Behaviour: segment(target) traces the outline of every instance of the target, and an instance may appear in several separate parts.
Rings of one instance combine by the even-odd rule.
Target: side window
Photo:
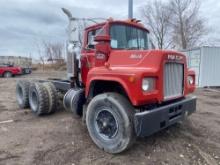
[[[88,33],[88,44],[87,42],[88,48],[92,49],[96,48],[95,47],[96,42],[94,40],[95,36],[99,33],[101,29],[95,29],[97,30],[93,30]]]

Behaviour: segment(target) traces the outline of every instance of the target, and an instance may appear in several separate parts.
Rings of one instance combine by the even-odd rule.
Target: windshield
[[[148,49],[148,32],[139,28],[137,28],[133,26],[114,24],[116,25],[112,25],[110,30],[111,40],[111,47],[114,49],[129,49],[140,50],[144,50]]]

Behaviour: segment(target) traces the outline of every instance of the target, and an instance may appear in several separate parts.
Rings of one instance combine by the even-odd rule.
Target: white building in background
[[[220,47],[212,47],[205,46],[196,48],[193,49],[181,51],[187,56],[187,59],[188,67],[193,69],[196,73],[196,85],[199,87],[220,86]]]

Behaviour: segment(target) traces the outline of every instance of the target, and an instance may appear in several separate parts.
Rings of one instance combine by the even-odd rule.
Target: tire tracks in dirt
[[[8,111],[8,109],[3,105],[2,104],[0,100],[0,113],[4,111]]]
[[[0,164],[5,161],[10,160],[8,159],[20,158],[20,156],[11,154],[10,152],[2,151],[0,151]]]
[[[199,130],[194,128],[191,125],[189,130],[189,128],[184,128],[180,131],[180,135],[178,136],[182,136],[183,139],[190,144],[191,144],[191,151],[192,149],[194,154],[195,153],[200,160],[203,159],[203,162],[206,162],[206,164],[211,165],[218,165],[220,164],[220,160],[219,159],[215,159],[215,156],[219,157],[220,152],[217,150],[220,148],[220,144],[208,138],[206,134],[205,137]],[[198,164],[200,163],[198,162],[197,162]]]

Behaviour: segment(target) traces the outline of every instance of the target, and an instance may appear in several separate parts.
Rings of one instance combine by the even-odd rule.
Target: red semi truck
[[[68,56],[68,80],[62,80],[56,79],[45,81],[32,82],[26,81],[18,81],[16,90],[18,103],[21,108],[26,108],[30,107],[33,112],[38,115],[49,114],[56,110],[59,98],[63,100],[63,104],[66,109],[70,109],[74,114],[82,116],[88,129],[89,134],[96,145],[107,152],[112,153],[119,153],[130,147],[137,136],[142,137],[148,136],[182,120],[182,119],[196,111],[196,98],[190,95],[195,89],[195,72],[187,68],[186,57],[181,53],[174,51],[157,50],[151,49],[149,37],[149,31],[140,23],[134,19],[122,21],[110,19],[106,21],[87,27],[84,32],[84,39],[82,45],[78,46],[78,42],[73,42],[68,46],[71,47]]]
[[[16,67],[11,65],[5,64],[0,64],[0,76],[7,78],[9,78],[13,76],[20,75],[22,74],[22,69],[20,67]]]

